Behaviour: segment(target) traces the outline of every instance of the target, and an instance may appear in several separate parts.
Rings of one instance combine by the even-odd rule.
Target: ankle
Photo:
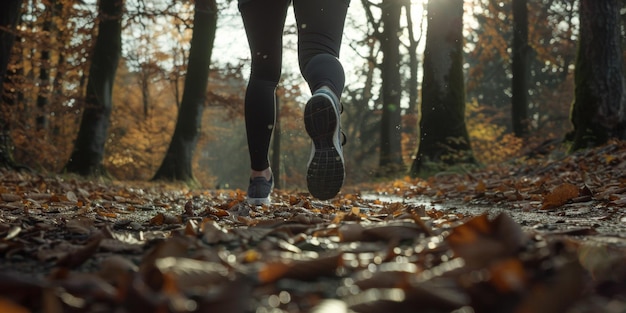
[[[251,173],[250,178],[253,179],[257,177],[263,177],[267,180],[269,181],[271,179],[272,173],[271,168],[268,167],[267,169],[261,171],[251,170]]]
[[[313,94],[320,93],[324,94],[330,97],[331,98],[333,103],[341,113],[343,110],[342,105],[340,101],[339,96],[331,87],[326,85],[322,85],[322,86],[313,92]]]

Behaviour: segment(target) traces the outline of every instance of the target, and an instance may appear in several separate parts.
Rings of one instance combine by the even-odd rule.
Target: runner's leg
[[[262,171],[269,168],[269,159],[268,154],[271,137],[275,122],[275,89],[280,79],[282,59],[282,36],[286,15],[290,0],[239,0],[239,8],[244,24],[251,53],[251,72],[244,103],[246,130],[252,171]]]

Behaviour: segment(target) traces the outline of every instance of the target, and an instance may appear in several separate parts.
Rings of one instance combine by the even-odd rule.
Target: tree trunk
[[[596,146],[605,143],[611,136],[626,140],[626,94],[620,34],[620,16],[621,0],[580,0],[580,31],[579,42],[575,73],[575,98],[571,112],[571,120],[574,126],[572,150]]]
[[[380,40],[383,53],[382,76],[382,96],[383,104],[381,122],[381,142],[379,165],[382,172],[398,172],[404,170],[404,166],[402,158],[401,136],[402,132],[401,121],[401,109],[400,105],[402,88],[401,83],[401,75],[399,70],[400,62],[400,54],[399,50],[400,42],[398,34],[400,30],[400,21],[401,11],[403,3],[398,0],[384,0],[381,7],[382,10],[381,15],[384,28]]]
[[[514,133],[516,137],[523,138],[528,135],[528,84],[529,70],[528,53],[529,49],[528,42],[528,17],[527,0],[512,0],[513,22],[512,69],[512,124]]]
[[[412,6],[417,4],[413,4],[411,0],[403,0],[405,4],[403,4],[406,14],[407,26],[409,38],[409,44],[408,48],[409,58],[409,81],[407,87],[409,91],[409,100],[408,107],[402,119],[404,128],[403,132],[408,135],[410,145],[406,146],[403,146],[404,151],[410,151],[413,153],[417,148],[416,144],[417,144],[419,113],[418,107],[419,85],[418,69],[419,65],[418,56],[418,46],[422,39],[421,30],[417,40],[413,30],[414,28],[414,24],[412,12]],[[421,21],[423,26],[424,17],[420,16],[415,21]]]
[[[56,74],[52,79],[51,87],[53,92],[52,98],[58,99],[62,94],[62,83],[66,68],[66,58],[65,56],[67,48],[66,48],[69,44],[70,38],[68,30],[64,27],[59,28],[56,24],[54,28],[54,33],[57,38],[58,56],[55,64]],[[55,16],[57,16],[65,21],[69,18],[65,11],[65,5],[64,1],[56,0],[52,0]]]
[[[12,143],[9,131],[10,129],[8,124],[9,118],[6,114],[8,110],[7,105],[3,100],[2,94],[4,93],[4,83],[15,37],[14,31],[21,12],[22,0],[4,0],[3,7],[0,11],[0,86],[2,86],[0,89],[0,167],[11,167],[15,165],[12,156]]]
[[[104,174],[102,162],[104,155],[104,149],[109,125],[112,106],[112,91],[114,84],[115,75],[121,53],[121,22],[124,0],[100,0],[99,7],[99,15],[98,32],[92,57],[85,98],[85,106],[79,130],[70,159],[66,165],[66,170],[83,176]]]
[[[40,53],[39,76],[36,117],[35,121],[37,130],[44,130],[48,128],[49,124],[48,112],[51,93],[50,71],[51,65],[51,54],[50,50],[52,44],[51,40],[54,31],[53,20],[59,16],[62,3],[58,4],[56,0],[51,0],[47,5],[44,15],[42,30],[45,35],[43,46]],[[58,40],[61,36],[55,32],[55,36]],[[42,133],[47,135],[47,132]]]
[[[416,40],[413,29],[414,27],[414,20],[411,12],[413,4],[411,0],[404,0],[403,5],[405,9],[407,21],[407,26],[409,37],[409,77],[409,82],[408,86],[409,90],[409,106],[407,111],[411,114],[417,114],[417,104],[419,92],[418,75],[418,46],[421,40],[421,34]],[[420,16],[419,21],[423,20]],[[415,124],[415,129],[418,127]]]
[[[173,136],[164,159],[152,180],[175,180],[189,182],[195,181],[192,170],[192,158],[197,142],[206,96],[206,92],[209,76],[209,68],[217,24],[217,6],[215,0],[197,0],[195,5],[194,24],[187,70],[183,95]]]
[[[21,12],[22,0],[4,0],[3,8],[0,12],[0,81],[4,81],[4,78],[10,58],[15,36],[15,28]]]
[[[141,73],[140,77],[141,81],[141,87],[142,99],[143,107],[144,119],[147,119],[149,114],[150,92],[150,85],[151,69],[144,65],[141,65]]]
[[[424,61],[423,65],[424,73],[422,92],[420,130],[420,140],[417,152],[410,171],[411,176],[417,176],[429,170],[438,170],[425,165],[447,166],[460,163],[475,163],[473,156],[464,117],[465,113],[465,104],[462,49],[463,43],[462,29],[463,7],[463,0],[429,0],[428,5],[428,25]]]

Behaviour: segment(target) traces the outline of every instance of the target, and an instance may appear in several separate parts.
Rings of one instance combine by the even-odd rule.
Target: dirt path
[[[0,171],[0,312],[434,312],[565,312],[569,313],[626,312],[626,175],[626,148],[620,142],[556,161],[526,161],[523,165],[492,168],[470,173],[439,175],[428,180],[406,179],[348,190],[330,202],[315,201],[302,193],[277,190],[271,206],[251,207],[242,202],[244,194],[230,190],[190,190],[183,186],[129,182],[96,182],[68,177],[34,175],[7,171]]]

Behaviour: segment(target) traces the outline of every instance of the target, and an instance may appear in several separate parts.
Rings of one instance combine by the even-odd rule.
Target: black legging
[[[275,122],[275,90],[280,79],[282,63],[283,29],[288,8],[292,0],[239,0],[239,9],[242,16],[251,53],[251,71],[245,97],[245,117],[248,145],[252,170],[262,171],[269,167],[268,151],[272,132]],[[345,83],[344,71],[338,58],[349,0],[293,0],[294,13],[298,27],[298,54],[300,69],[312,92],[323,86],[329,86],[339,98]]]

